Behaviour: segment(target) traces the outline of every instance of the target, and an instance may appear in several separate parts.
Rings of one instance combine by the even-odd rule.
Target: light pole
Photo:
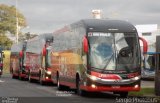
[[[19,28],[18,19],[17,6],[18,8],[18,0],[16,0],[16,43],[18,43],[19,35],[18,37],[19,32]]]

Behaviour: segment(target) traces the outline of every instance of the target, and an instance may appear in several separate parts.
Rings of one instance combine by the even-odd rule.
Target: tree
[[[23,13],[22,15],[19,10],[18,10],[13,6],[9,6],[4,4],[0,4],[0,45],[10,46],[11,45],[7,43],[10,43],[7,41],[11,41],[11,40],[7,38],[6,34],[11,34],[15,36],[16,35],[17,25],[16,27],[17,20],[16,20],[18,17],[18,24],[20,29],[21,27],[21,29],[25,27],[26,27],[26,21],[24,15],[23,17]],[[2,39],[3,36],[3,41]]]
[[[2,47],[4,49],[9,49],[12,45],[13,42],[5,35],[1,35],[0,38],[0,47]]]
[[[26,23],[25,18],[23,15],[23,14],[20,13],[19,10],[18,10],[13,6],[9,6],[2,4],[0,4],[0,34],[4,34],[8,32],[15,35],[16,33],[16,18],[19,18],[18,19],[18,23],[20,27],[21,28],[22,28],[26,27]],[[17,17],[16,16],[16,10],[17,12]]]

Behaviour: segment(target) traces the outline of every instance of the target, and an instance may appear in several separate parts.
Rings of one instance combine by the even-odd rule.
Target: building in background
[[[144,25],[136,25],[136,28],[138,32],[139,37],[145,38],[144,39],[147,41],[148,45],[148,52],[144,55],[146,56],[142,55],[143,60],[142,58],[143,62],[142,60],[143,64],[142,62],[143,65],[141,66],[143,66],[142,71],[142,78],[154,79],[155,75],[155,56],[156,52],[155,47],[156,40],[156,36],[159,35],[160,32],[158,30],[158,25],[156,24],[148,24]],[[142,48],[142,43],[140,43],[140,44]]]

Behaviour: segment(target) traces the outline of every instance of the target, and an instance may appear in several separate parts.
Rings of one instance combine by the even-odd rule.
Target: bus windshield
[[[50,67],[51,65],[51,60],[52,56],[51,58],[52,49],[51,46],[49,46],[46,48],[47,50],[46,63],[47,67]]]
[[[138,41],[136,37],[136,34],[130,33],[111,33],[93,32],[89,32],[88,35],[89,44],[90,48],[89,57],[89,64],[92,68],[106,70],[116,70],[129,71],[134,70],[131,68],[136,68],[139,66],[140,62],[140,55],[138,51],[139,49]]]

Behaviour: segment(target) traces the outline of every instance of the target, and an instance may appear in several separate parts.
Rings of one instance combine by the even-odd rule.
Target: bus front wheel
[[[41,71],[39,74],[39,82],[41,85],[45,85],[45,81],[44,83],[43,78]]]
[[[28,78],[30,83],[34,82],[33,81],[33,79],[31,77],[31,72],[29,70]]]
[[[120,97],[125,98],[128,96],[128,92],[123,92],[119,93],[120,95]]]
[[[88,93],[86,91],[82,90],[81,91],[80,84],[80,79],[78,77],[76,80],[76,93],[81,96],[84,96]]]

